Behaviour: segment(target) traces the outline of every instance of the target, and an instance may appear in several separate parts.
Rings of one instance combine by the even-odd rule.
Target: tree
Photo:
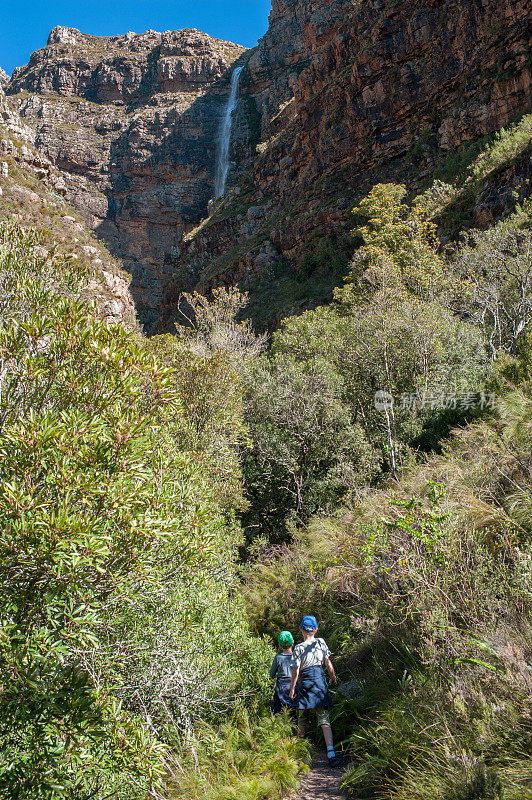
[[[422,299],[433,300],[441,293],[445,286],[445,264],[438,252],[438,242],[435,225],[429,218],[429,207],[423,196],[411,206],[403,202],[406,192],[405,186],[393,184],[377,184],[352,212],[365,221],[352,231],[355,237],[362,241],[362,245],[355,253],[352,263],[347,287],[338,293],[338,297],[358,296],[369,297],[374,291],[392,289],[406,289]]]
[[[208,350],[198,355],[195,339],[189,349],[188,339],[181,341],[173,335],[167,335],[151,337],[145,344],[146,349],[154,353],[161,362],[172,369],[181,402],[179,422],[174,429],[180,448],[192,454],[205,471],[205,478],[216,493],[221,506],[225,509],[230,517],[244,502],[242,494],[242,475],[239,462],[239,451],[248,441],[248,433],[244,421],[243,389],[238,356],[223,350]]]
[[[232,353],[238,363],[239,359],[258,356],[264,349],[267,339],[266,335],[257,336],[253,331],[251,322],[247,320],[239,322],[237,318],[248,303],[248,295],[239,291],[237,287],[221,287],[214,290],[212,302],[198,292],[191,294],[185,293],[180,296],[178,307],[188,325],[176,325],[178,337],[190,351],[200,355],[205,355],[216,352]]]
[[[304,520],[318,508],[324,508],[336,501],[349,489],[359,486],[373,474],[375,466],[370,448],[359,425],[353,423],[348,409],[342,401],[342,380],[331,363],[321,358],[298,361],[288,353],[262,357],[252,364],[247,374],[247,418],[253,443],[251,451],[244,454],[244,468],[248,496],[252,504],[252,511],[245,516],[246,525],[270,528],[279,525],[282,531],[287,514],[291,513]]]
[[[518,353],[520,340],[529,329],[532,318],[532,235],[529,229],[529,211],[525,207],[487,232],[472,232],[460,250],[454,266],[464,283],[464,288],[456,305],[461,314],[470,316],[484,333],[492,358],[496,358],[498,351],[505,351],[514,356]]]

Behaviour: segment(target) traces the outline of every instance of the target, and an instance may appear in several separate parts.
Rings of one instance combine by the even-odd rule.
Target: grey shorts
[[[312,709],[298,709],[298,722],[306,726],[308,723],[311,714],[316,716],[316,724],[319,726],[326,724],[330,725],[330,717],[327,709],[319,706]]]

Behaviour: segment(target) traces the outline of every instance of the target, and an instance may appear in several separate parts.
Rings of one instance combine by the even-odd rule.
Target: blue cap
[[[319,627],[317,621],[315,617],[311,615],[305,615],[302,620],[301,625],[300,623],[300,628],[304,630],[315,630]]]

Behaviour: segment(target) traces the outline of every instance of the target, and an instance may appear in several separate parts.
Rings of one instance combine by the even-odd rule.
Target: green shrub
[[[404,186],[396,184],[377,184],[365,198],[352,211],[361,222],[351,233],[363,243],[361,247],[355,252],[348,281],[358,296],[367,297],[379,289],[406,290],[426,300],[435,300],[446,286],[444,261],[438,251],[437,227],[430,219],[424,204],[425,198],[422,194],[411,207],[403,201],[407,193]]]
[[[501,167],[509,164],[529,149],[532,143],[532,115],[527,114],[517,123],[496,133],[493,142],[487,145],[484,151],[475,161],[471,170],[472,177],[476,179],[483,178],[491,172]]]
[[[166,366],[138,336],[103,321],[76,296],[76,282],[67,284],[69,264],[58,264],[57,278],[47,277],[45,262],[34,256],[35,237],[14,228],[4,228],[0,251],[0,287],[3,299],[0,356],[2,367],[0,406],[0,643],[0,796],[26,798],[89,798],[95,794],[143,797],[151,783],[163,781],[170,750],[192,737],[199,720],[213,720],[233,709],[236,698],[252,693],[256,701],[268,691],[266,667],[272,654],[266,641],[251,641],[237,587],[233,561],[240,536],[234,518],[241,501],[236,450],[241,434],[238,381],[225,374],[225,391],[233,405],[220,407],[211,396],[220,383],[220,364],[189,358],[190,378],[203,387],[201,397],[187,388],[186,366]],[[215,431],[226,450],[223,464],[207,442]],[[217,486],[229,475],[233,486],[221,496]]]

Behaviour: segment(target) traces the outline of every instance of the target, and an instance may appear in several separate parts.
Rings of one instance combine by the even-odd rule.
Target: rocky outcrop
[[[64,177],[52,164],[47,158],[37,151],[33,145],[33,131],[23,123],[20,117],[10,106],[4,91],[0,85],[0,124],[4,129],[6,135],[0,141],[0,155],[5,159],[9,157],[12,161],[26,171],[30,171],[36,178],[40,179],[55,192],[63,197],[66,193],[66,183]],[[3,177],[8,177],[9,167],[8,162],[3,160],[1,170]]]
[[[251,56],[242,76],[242,94],[234,150],[242,182],[183,244],[174,263],[175,275],[165,288],[163,304],[168,321],[182,287],[191,283],[204,288],[237,280],[251,288],[258,279],[270,289],[280,268],[297,273],[303,262],[314,255],[327,237],[333,245],[348,229],[349,212],[358,197],[375,181],[400,180],[414,188],[431,176],[437,160],[498,129],[531,107],[530,38],[531,0],[365,0],[274,0],[268,32]]]
[[[53,253],[64,253],[77,262],[86,278],[82,294],[87,301],[95,305],[100,316],[112,323],[120,323],[132,329],[137,327],[135,307],[129,288],[130,279],[101,242],[97,240],[74,209],[65,199],[68,176],[63,175],[33,144],[34,132],[22,122],[19,115],[11,108],[2,88],[0,86],[0,219],[8,218],[24,227],[36,228],[40,233],[39,255],[53,257]]]
[[[4,87],[8,84],[10,79],[6,72],[0,67],[0,87]]]
[[[216,133],[227,94],[228,67],[245,53],[244,48],[210,37],[195,30],[159,33],[153,31],[109,37],[91,37],[71,28],[58,27],[51,31],[46,47],[33,54],[28,65],[15,70],[8,90],[22,117],[35,131],[35,145],[60,169],[69,175],[67,196],[88,224],[122,260],[132,277],[131,290],[134,295],[140,321],[149,329],[158,315],[163,286],[172,273],[171,262],[183,235],[207,213],[207,206],[213,191]]]

